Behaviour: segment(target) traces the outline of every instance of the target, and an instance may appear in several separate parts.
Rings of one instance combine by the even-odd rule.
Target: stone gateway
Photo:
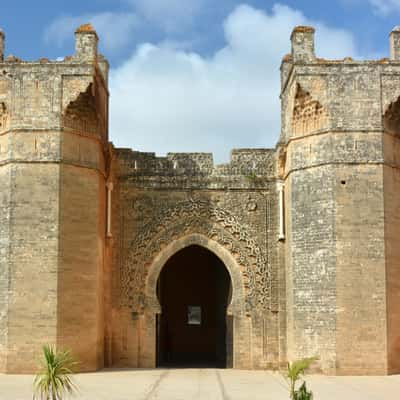
[[[91,25],[83,25],[76,31],[76,54],[61,61],[25,62],[13,56],[4,57],[5,33],[0,34],[0,373],[34,373],[43,344],[50,343],[71,350],[84,372],[109,367],[153,368],[162,365],[210,365],[246,369],[281,368],[289,360],[318,355],[317,370],[327,374],[400,374],[400,115],[400,27],[390,33],[391,58],[374,61],[328,60],[315,57],[313,27],[296,27],[291,35],[292,51],[281,62],[282,133],[275,149],[233,149],[229,164],[214,165],[211,153],[171,153],[164,157],[112,146],[108,137],[108,61],[97,51],[98,37]]]

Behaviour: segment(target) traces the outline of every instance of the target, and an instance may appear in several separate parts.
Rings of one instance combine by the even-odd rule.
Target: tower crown
[[[0,62],[3,62],[4,60],[5,42],[5,35],[4,31],[0,28]]]
[[[75,56],[78,61],[87,62],[93,62],[97,60],[98,50],[98,36],[96,31],[91,24],[84,24],[79,27],[75,32]]]
[[[395,60],[396,61],[400,60],[400,26],[395,26],[390,34],[390,56],[391,60]]]
[[[293,29],[291,36],[292,50],[292,57],[294,62],[307,62],[315,60],[315,52],[314,39],[315,29],[310,26],[298,26]]]

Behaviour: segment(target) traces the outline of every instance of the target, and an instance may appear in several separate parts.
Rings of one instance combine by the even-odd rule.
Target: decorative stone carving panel
[[[389,74],[387,75],[381,75],[382,99],[382,108],[384,113],[390,108],[391,104],[395,103],[399,99],[400,91],[399,93],[400,81],[400,75]]]
[[[93,78],[88,76],[84,78],[81,76],[77,77],[69,76],[63,76],[63,84],[62,91],[63,95],[62,100],[62,108],[64,113],[70,103],[76,101],[81,93],[85,93],[93,82]]]
[[[317,131],[325,127],[327,119],[326,111],[320,103],[312,98],[310,94],[302,89],[300,85],[298,85],[294,106],[292,124],[292,131],[295,136],[300,136]]]
[[[0,132],[6,131],[9,125],[9,113],[7,109],[6,105],[4,102],[0,102]]]
[[[387,108],[383,119],[384,127],[385,131],[391,134],[398,136],[400,136],[400,97],[398,97],[397,100],[389,104],[388,108]]]
[[[130,244],[130,251],[125,263],[122,268],[121,275],[122,303],[133,311],[138,312],[144,311],[145,303],[144,293],[147,272],[156,255],[161,252],[163,248],[175,240],[185,235],[193,233],[201,234],[215,241],[228,250],[235,258],[241,269],[246,297],[246,311],[265,310],[270,308],[271,298],[271,273],[269,264],[265,253],[250,235],[246,226],[242,224],[236,216],[207,199],[179,201],[174,207],[166,207],[159,210],[154,218]]]
[[[64,114],[64,120],[63,122],[64,128],[68,128],[78,133],[98,135],[99,133],[99,122],[97,116],[97,110],[96,110],[94,97],[92,93],[92,85],[89,85],[88,89],[84,92],[79,94],[76,100],[70,103]]]

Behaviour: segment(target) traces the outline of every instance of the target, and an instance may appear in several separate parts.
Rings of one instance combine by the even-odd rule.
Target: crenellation
[[[400,61],[400,26],[395,26],[390,34],[390,59],[393,61]]]
[[[139,176],[163,175],[168,176],[201,176],[206,177],[229,176],[243,176],[256,175],[265,178],[273,179],[275,175],[275,168],[274,159],[275,151],[272,149],[236,149],[232,150],[230,163],[218,165],[214,165],[213,161],[213,157],[211,153],[169,153],[164,157],[158,157],[153,153],[138,152],[127,149],[115,149],[118,159],[119,159],[127,173]]]
[[[213,161],[213,157],[211,153],[168,153],[167,158],[172,164],[172,168],[178,172],[179,171],[182,173],[190,175],[193,174],[209,174],[212,172],[214,165]]]
[[[293,29],[291,37],[292,51],[291,55],[294,63],[306,63],[315,60],[315,51],[314,36],[315,30],[313,27],[305,26],[298,26]]]
[[[0,62],[1,64],[4,60],[5,48],[5,35],[4,31],[0,28]]]
[[[97,62],[98,52],[98,36],[94,28],[89,24],[84,24],[78,28],[75,32],[75,54],[74,59],[78,62],[89,63],[93,63]]]

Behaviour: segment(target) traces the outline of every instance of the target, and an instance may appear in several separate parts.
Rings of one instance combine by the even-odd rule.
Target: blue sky
[[[7,39],[6,53],[16,55],[24,59],[55,58],[73,53],[74,41],[73,30],[82,23],[91,21],[99,33],[102,51],[111,62],[111,93],[110,136],[115,145],[163,154],[169,151],[213,151],[217,162],[227,161],[231,147],[273,147],[279,135],[279,66],[281,57],[290,50],[289,34],[295,24],[311,24],[317,26],[316,42],[318,55],[330,58],[352,56],[356,58],[375,58],[388,56],[388,34],[395,25],[400,24],[400,0],[272,1],[266,0],[152,0],[30,1],[15,0],[0,3],[0,25],[6,33]]]

